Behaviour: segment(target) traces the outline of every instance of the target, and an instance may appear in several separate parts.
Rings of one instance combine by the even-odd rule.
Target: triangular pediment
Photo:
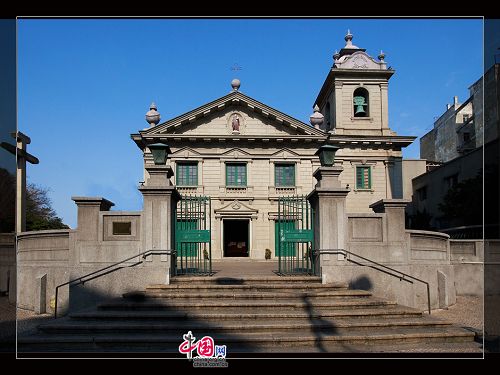
[[[358,51],[348,55],[346,55],[340,58],[335,64],[337,68],[346,69],[365,69],[378,70],[382,68],[383,63],[376,61],[364,51]]]
[[[233,148],[221,154],[224,156],[228,156],[237,158],[238,157],[243,157],[250,156],[251,154],[241,149],[237,148]]]
[[[273,153],[272,156],[278,157],[286,159],[287,158],[292,158],[297,157],[300,155],[294,151],[287,148],[283,148]]]
[[[185,157],[194,156],[200,156],[201,154],[197,151],[189,147],[183,147],[179,149],[172,153],[172,156],[181,156]]]
[[[216,217],[222,216],[239,217],[256,217],[258,213],[258,209],[253,208],[245,204],[238,200],[234,200],[220,208],[214,210]]]
[[[140,132],[143,137],[164,135],[169,136],[198,136],[215,137],[219,136],[230,137],[238,137],[242,136],[259,138],[268,136],[285,137],[297,135],[302,136],[323,136],[324,132],[245,95],[238,91],[234,91],[229,94],[186,113]]]

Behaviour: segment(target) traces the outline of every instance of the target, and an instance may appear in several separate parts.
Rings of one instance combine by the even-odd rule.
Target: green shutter
[[[359,189],[371,189],[371,168],[369,167],[363,167],[360,166],[356,167],[356,188]]]
[[[362,183],[363,182],[362,177],[362,168],[360,167],[356,167],[356,187],[357,189],[361,189],[363,188]]]

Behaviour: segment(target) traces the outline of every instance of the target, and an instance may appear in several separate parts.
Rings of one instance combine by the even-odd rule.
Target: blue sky
[[[144,116],[151,102],[155,101],[164,121],[228,93],[231,79],[237,76],[242,80],[241,92],[307,123],[314,101],[331,66],[334,50],[344,47],[344,38],[348,27],[354,36],[353,42],[375,57],[382,49],[386,54],[386,60],[396,71],[389,84],[389,124],[398,134],[421,136],[431,129],[435,117],[441,114],[456,94],[461,102],[468,97],[468,87],[481,76],[483,65],[483,35],[482,20],[411,20],[341,19],[313,20],[36,20],[18,20],[18,128],[31,137],[30,151],[40,159],[40,165],[27,167],[29,181],[49,188],[54,208],[68,225],[76,227],[76,207],[70,199],[72,195],[102,196],[113,201],[119,210],[142,210],[142,196],[137,190],[138,181],[142,181],[142,159],[140,151],[130,138],[130,134],[146,127]],[[406,158],[419,157],[419,145],[417,140],[403,152]],[[230,69],[236,63],[243,68],[235,73]]]

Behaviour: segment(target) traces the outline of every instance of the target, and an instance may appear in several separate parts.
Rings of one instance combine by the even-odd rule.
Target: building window
[[[366,166],[357,166],[356,169],[356,189],[371,189],[371,168]]]
[[[181,163],[177,163],[176,168],[176,173],[177,177],[176,180],[178,186],[198,186],[198,166],[197,162],[183,162]]]
[[[464,114],[463,117],[463,123],[466,123],[469,119],[470,115],[468,114]]]
[[[368,92],[365,88],[359,87],[354,91],[353,98],[353,109],[354,117],[369,117],[369,96]]]
[[[418,189],[417,190],[417,196],[419,200],[419,201],[423,201],[427,199],[427,187],[425,186]]]
[[[275,186],[285,187],[288,186],[295,186],[295,164],[275,164]]]
[[[464,144],[470,142],[471,139],[470,134],[469,132],[464,132],[463,135],[463,142]]]
[[[455,174],[444,178],[444,183],[445,189],[446,191],[454,186],[458,183],[458,174]]]
[[[246,163],[227,163],[226,166],[226,186],[247,186],[247,176]]]

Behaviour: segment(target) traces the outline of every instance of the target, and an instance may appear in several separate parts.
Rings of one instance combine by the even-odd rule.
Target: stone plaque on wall
[[[382,217],[349,217],[348,221],[349,231],[349,241],[360,242],[383,242],[382,221]]]

